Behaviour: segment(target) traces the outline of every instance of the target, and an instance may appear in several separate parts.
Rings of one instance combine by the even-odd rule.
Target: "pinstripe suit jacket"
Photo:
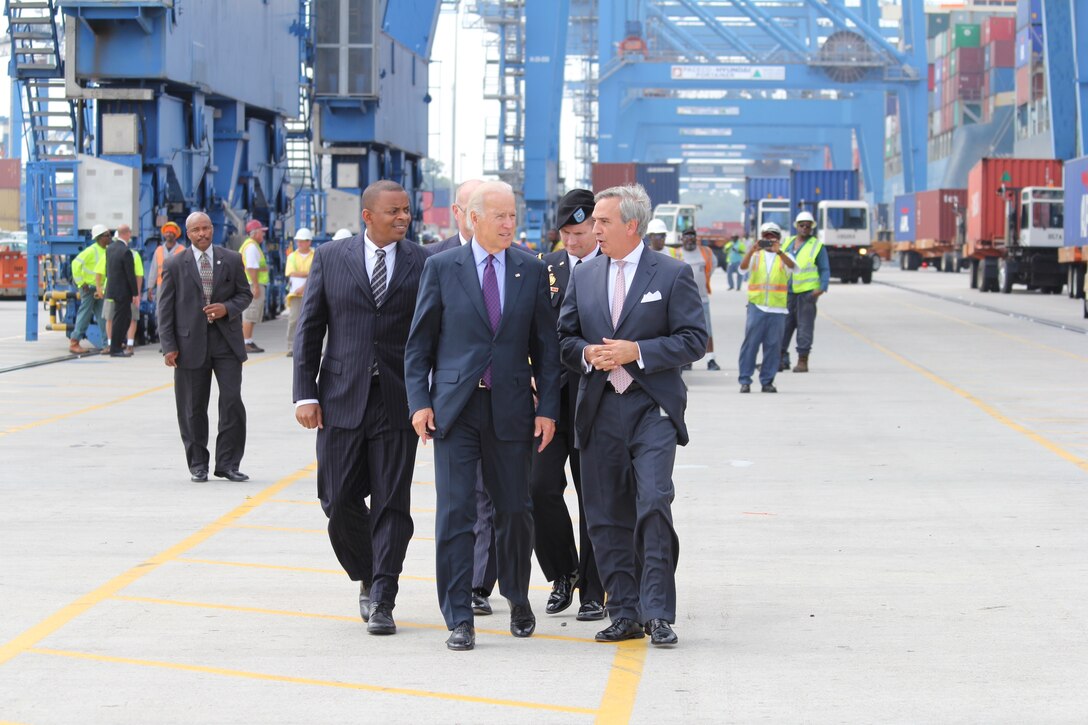
[[[491,331],[471,244],[428,257],[420,284],[419,298],[404,361],[410,408],[413,413],[424,408],[434,408],[437,438],[443,438],[454,425],[490,361],[492,365],[492,401],[495,432],[500,441],[532,440],[535,416],[559,418],[559,370],[558,342],[547,293],[545,264],[527,252],[513,248],[506,250],[504,305],[498,331]],[[539,400],[535,411],[530,381],[535,376]],[[433,384],[429,384],[428,373],[433,370]]]
[[[404,350],[415,306],[420,277],[426,256],[422,247],[408,239],[397,243],[396,260],[385,298],[380,308],[376,305],[365,265],[364,241],[361,235],[324,244],[317,248],[307,283],[294,343],[294,400],[319,399],[324,424],[342,428],[355,428],[361,425],[371,388],[371,369],[376,360],[380,378],[380,390],[390,422],[396,428],[411,429],[404,380]],[[327,334],[328,341],[322,358],[322,344]]]

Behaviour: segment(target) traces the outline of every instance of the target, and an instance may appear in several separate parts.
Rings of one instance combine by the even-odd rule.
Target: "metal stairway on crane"
[[[474,9],[491,35],[486,47],[487,76],[485,80],[484,100],[499,102],[498,121],[485,129],[485,174],[495,175],[512,186],[520,194],[524,180],[524,117],[525,31],[524,18],[525,0],[480,0]]]
[[[300,49],[298,115],[295,119],[288,118],[285,122],[286,138],[286,154],[288,180],[293,189],[292,202],[294,229],[308,227],[321,237],[324,225],[324,194],[321,189],[321,179],[315,168],[313,121],[314,113],[314,52],[313,31],[314,5],[313,0],[299,0],[299,17],[292,30],[299,38]]]

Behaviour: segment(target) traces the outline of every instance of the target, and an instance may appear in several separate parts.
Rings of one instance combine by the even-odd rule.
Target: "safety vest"
[[[160,286],[162,282],[165,244],[160,244],[156,249],[154,255],[154,259],[157,271],[157,275],[156,286]],[[170,254],[175,256],[185,251],[185,247],[179,242],[176,242]]]
[[[776,255],[770,269],[766,269],[763,261],[764,255],[762,251],[753,256],[751,271],[748,286],[748,298],[751,303],[767,307],[786,308],[789,278],[783,262],[780,256]]]
[[[793,292],[797,294],[818,289],[820,285],[819,278],[819,273],[815,260],[824,245],[816,236],[812,236],[802,244],[801,248],[793,254],[797,266],[793,273],[790,285]],[[786,249],[791,249],[797,237],[793,236],[789,239]]]
[[[259,257],[259,264],[258,283],[266,286],[269,282],[269,275],[265,255],[259,244],[251,238],[247,237],[239,249],[244,261],[247,248],[250,244],[256,246]]]
[[[105,256],[105,250],[95,241],[90,246],[81,251],[73,260],[71,264],[73,281],[78,286],[96,286],[95,273]]]

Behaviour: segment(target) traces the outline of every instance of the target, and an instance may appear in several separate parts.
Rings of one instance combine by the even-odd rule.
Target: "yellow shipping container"
[[[19,189],[0,189],[0,218],[5,219],[9,219],[13,218],[17,221],[20,215],[21,201]]]

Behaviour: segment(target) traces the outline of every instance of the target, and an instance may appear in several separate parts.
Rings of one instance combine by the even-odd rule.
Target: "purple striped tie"
[[[488,255],[484,272],[482,289],[485,305],[493,334],[497,331],[501,318],[501,305],[496,272],[494,266],[494,255]],[[487,389],[491,389],[492,379],[492,367],[490,361],[484,372],[483,377],[484,384]]]

